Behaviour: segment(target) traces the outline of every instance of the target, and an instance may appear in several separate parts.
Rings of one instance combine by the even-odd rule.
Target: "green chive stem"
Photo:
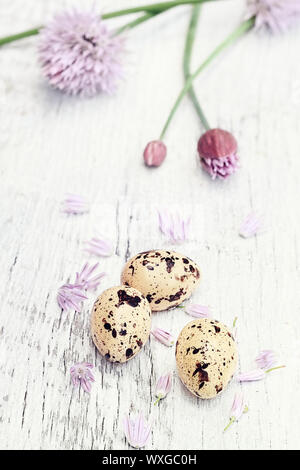
[[[231,417],[229,422],[227,426],[224,428],[223,432],[226,432],[229,428],[235,421],[235,418],[233,417]]]
[[[174,1],[170,1],[130,8],[125,9],[111,12],[101,15],[102,19],[109,19],[127,15],[142,12],[152,14],[147,19],[149,19],[154,15],[161,13],[170,9],[181,5],[194,4],[216,1],[217,0],[178,0]],[[44,26],[39,26],[39,27],[31,29],[18,33],[0,38],[0,47],[6,44],[29,37],[39,34],[40,29]],[[141,19],[136,25],[142,23]],[[142,21],[146,21],[146,18],[145,19]]]
[[[271,372],[278,369],[279,369],[287,367],[285,365],[281,365],[281,366],[274,367],[265,371],[266,373],[270,373]]]
[[[201,11],[201,4],[198,4],[192,7],[192,13],[187,33],[185,47],[184,51],[183,66],[185,81],[186,82],[188,81],[191,75],[190,68],[191,57],[198,23],[200,11]],[[189,90],[189,95],[194,105],[196,111],[205,129],[207,130],[211,129],[201,107],[197,97],[193,86],[191,86]]]
[[[196,70],[193,74],[191,74],[178,96],[168,117],[162,131],[160,136],[160,140],[162,140],[182,100],[186,94],[190,89],[194,81],[203,70],[225,49],[253,27],[255,21],[255,17],[252,17],[239,25],[224,41],[220,43],[206,59]]]

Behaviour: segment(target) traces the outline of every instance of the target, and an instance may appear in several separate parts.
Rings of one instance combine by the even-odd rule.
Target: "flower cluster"
[[[173,213],[166,210],[158,210],[159,226],[160,230],[168,239],[170,241],[174,243],[182,243],[187,240],[188,236],[189,229],[190,223],[190,217],[185,218],[178,213]]]
[[[225,179],[236,171],[239,159],[237,153],[237,142],[233,135],[227,131],[220,129],[211,129],[201,136],[198,142],[198,152],[202,167],[213,179]]]
[[[88,298],[84,295],[84,291],[95,290],[99,285],[102,278],[106,275],[103,272],[94,276],[93,275],[94,271],[99,267],[99,262],[91,267],[87,262],[79,273],[77,271],[74,285],[70,283],[65,284],[59,288],[58,292],[57,299],[59,305],[63,310],[67,311],[73,308],[78,312],[80,312],[82,308],[82,301]]]
[[[268,28],[274,33],[285,31],[295,20],[300,14],[300,2],[297,0],[248,0],[248,17],[255,17],[255,25],[256,29],[260,29],[264,27]]]
[[[115,36],[109,31],[99,15],[93,12],[81,12],[75,11],[65,12],[58,15],[40,32],[39,51],[39,58],[43,73],[53,87],[70,95],[80,95],[86,97],[90,97],[100,92],[112,93],[116,88],[116,84],[121,75],[121,56],[123,48],[123,42],[119,37]]]
[[[89,363],[85,362],[81,362],[83,363],[78,363],[73,365],[70,369],[71,378],[74,386],[77,387],[81,386],[85,392],[89,393],[91,389],[91,383],[95,381],[94,377],[91,371],[93,367],[93,365]]]
[[[239,382],[250,382],[263,380],[267,374],[275,370],[285,367],[286,366],[278,366],[274,367],[277,361],[277,357],[273,350],[264,350],[259,353],[255,361],[259,367],[248,372],[242,373],[236,376],[236,380]]]

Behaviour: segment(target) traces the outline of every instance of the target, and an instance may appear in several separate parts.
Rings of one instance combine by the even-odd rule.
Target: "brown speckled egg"
[[[98,297],[93,307],[91,318],[91,331],[93,340],[98,350],[108,361],[123,363],[134,357],[141,349],[147,341],[149,337],[151,325],[151,310],[148,302],[142,294],[136,289],[125,286],[119,286],[107,289]]]
[[[150,303],[152,311],[158,311],[165,310],[180,304],[191,295],[200,280],[200,272],[198,267],[190,258],[175,252],[160,250],[154,250],[141,253],[130,259],[126,264],[122,272],[121,280],[123,284],[133,287],[141,291]]]
[[[176,361],[179,375],[184,385],[195,395],[201,398],[206,399],[212,398],[219,394],[227,385],[231,379],[236,369],[238,356],[236,344],[228,328],[223,324],[215,320],[207,319],[198,319],[189,323],[184,327],[179,335],[176,345]]]

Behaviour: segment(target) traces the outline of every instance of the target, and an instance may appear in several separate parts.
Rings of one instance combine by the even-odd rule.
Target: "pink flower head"
[[[114,36],[107,28],[100,16],[92,11],[83,12],[73,11],[60,13],[40,32],[39,53],[39,60],[41,64],[43,73],[53,87],[70,95],[80,95],[86,97],[90,97],[100,92],[110,93],[115,91],[117,81],[121,75],[121,66],[120,57],[123,50],[123,41],[118,36]]]
[[[259,353],[259,354],[255,360],[257,364],[260,369],[269,369],[274,366],[274,365],[277,361],[277,358],[275,352],[271,350],[264,350]]]
[[[145,446],[150,436],[151,427],[145,420],[141,412],[138,417],[134,419],[128,418],[130,417],[125,417],[124,422],[124,432],[127,439],[130,445],[135,448],[141,448]]]
[[[57,298],[58,303],[61,309],[66,310],[74,309],[78,312],[80,312],[82,308],[82,301],[88,298],[82,293],[82,286],[78,285],[69,284],[65,284],[59,288]]]
[[[164,330],[159,328],[155,328],[155,329],[151,331],[151,334],[159,341],[165,345],[169,347],[173,345],[174,344],[174,340],[172,335],[168,332]]]
[[[190,315],[193,317],[198,318],[206,318],[210,317],[210,309],[208,306],[204,306],[197,304],[193,304],[186,307],[185,311]]]
[[[156,387],[156,391],[155,392],[157,399],[155,403],[156,404],[162,399],[166,397],[166,395],[170,392],[172,385],[172,373],[169,373],[169,374],[161,376],[158,380]]]
[[[167,152],[167,148],[163,142],[158,140],[156,140],[148,143],[144,151],[143,155],[146,166],[153,167],[157,167],[161,165],[165,159],[166,157]]]
[[[92,276],[95,270],[99,265],[99,263],[96,264],[90,267],[88,263],[86,263],[80,273],[76,273],[76,277],[75,284],[79,286],[84,290],[93,290],[97,288],[100,283],[101,279],[105,276],[105,273],[103,272],[93,277]]]
[[[107,257],[111,256],[113,252],[113,248],[111,243],[107,239],[101,238],[92,238],[90,241],[86,242],[87,246],[84,250],[94,255],[102,257]]]
[[[237,381],[242,382],[246,382],[259,381],[265,378],[266,374],[267,373],[263,370],[259,368],[248,372],[239,374],[236,378]]]
[[[239,233],[241,237],[245,238],[249,238],[255,236],[262,228],[262,219],[253,213],[252,213],[247,216],[240,229]]]
[[[175,243],[181,243],[187,240],[188,236],[188,232],[190,223],[190,217],[184,218],[180,214],[176,213],[171,213],[165,210],[158,211],[159,223],[159,227],[161,232],[171,241]]]
[[[295,20],[300,14],[300,4],[299,0],[248,0],[248,18],[255,16],[255,25],[256,29],[261,29],[262,27],[266,27],[274,33],[286,30]]]
[[[202,167],[207,173],[209,173],[213,180],[217,178],[221,179],[225,179],[236,171],[238,165],[237,146],[237,142],[231,133],[221,129],[210,129],[201,136],[198,142],[198,151]]]
[[[229,423],[224,430],[225,431],[230,427],[233,422],[238,421],[241,417],[242,415],[248,411],[248,407],[245,404],[244,400],[244,396],[241,394],[236,394],[234,400],[231,411],[231,414]]]
[[[95,380],[91,370],[93,367],[93,365],[89,363],[85,362],[81,363],[78,363],[72,366],[70,369],[71,378],[74,386],[76,387],[81,386],[85,392],[89,393],[91,389],[91,382],[94,382]]]
[[[74,194],[67,194],[64,201],[63,202],[63,206],[62,211],[68,214],[82,214],[89,211],[89,206],[82,196]]]

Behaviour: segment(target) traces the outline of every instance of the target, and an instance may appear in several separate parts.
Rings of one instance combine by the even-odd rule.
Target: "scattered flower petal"
[[[63,202],[63,206],[62,211],[68,214],[81,214],[85,213],[89,211],[89,206],[82,196],[73,194],[67,194],[64,201]]]
[[[210,308],[208,306],[204,306],[197,304],[193,304],[186,307],[185,311],[190,315],[193,317],[198,318],[207,318],[211,316],[210,312]]]
[[[232,134],[222,129],[210,129],[201,136],[198,142],[198,151],[201,164],[203,169],[211,176],[214,181],[216,178],[225,179],[236,171],[238,167],[238,163],[239,159],[237,155],[238,146],[236,140]]]
[[[269,369],[277,362],[277,358],[275,352],[271,350],[264,350],[259,353],[259,354],[255,360],[257,364],[260,369]]]
[[[143,155],[145,164],[150,167],[157,167],[161,165],[165,159],[166,157],[167,152],[167,148],[163,142],[158,140],[154,141],[152,141],[148,143],[144,151]]]
[[[123,39],[113,34],[109,31],[99,15],[92,11],[83,12],[73,11],[60,13],[45,27],[41,29],[39,36],[39,58],[44,76],[48,79],[51,86],[70,95],[79,95],[85,97],[91,97],[100,92],[111,93],[115,91],[118,79],[122,76],[121,55],[123,51]]]
[[[262,219],[253,213],[252,213],[247,216],[247,217],[240,228],[239,235],[244,238],[249,238],[254,236],[259,232],[261,231],[262,227]]]
[[[260,29],[266,27],[274,33],[285,31],[300,15],[300,2],[297,0],[248,0],[248,18],[255,16],[255,29]]]
[[[248,411],[248,408],[244,401],[244,396],[241,394],[236,394],[234,400],[231,411],[231,414],[229,424],[225,427],[224,432],[229,428],[232,424],[240,419],[242,415]]]
[[[94,255],[102,257],[107,257],[111,256],[113,252],[113,248],[111,242],[106,239],[102,238],[92,238],[90,241],[86,242],[87,246],[84,250]]]
[[[236,378],[237,381],[241,382],[245,382],[258,381],[264,379],[266,375],[266,372],[263,370],[259,368],[248,372],[239,374]]]
[[[88,298],[84,295],[84,291],[96,289],[98,286],[105,273],[101,273],[97,275],[93,276],[92,275],[97,267],[98,267],[98,263],[92,266],[86,263],[79,274],[77,271],[75,282],[74,284],[70,283],[65,284],[59,288],[57,298],[58,303],[61,308],[66,311],[74,308],[78,312],[80,312],[82,308],[82,301]]]
[[[159,226],[160,230],[164,235],[168,237],[169,240],[176,243],[180,243],[186,241],[188,237],[188,231],[190,223],[190,217],[186,218],[182,217],[179,213],[171,213],[165,210],[160,210],[162,211],[158,211],[159,222]]]
[[[124,432],[127,439],[130,445],[135,448],[141,448],[145,446],[150,436],[151,427],[145,420],[141,413],[137,418],[133,419],[129,417],[125,417],[124,422]]]
[[[156,402],[153,404],[157,404],[161,399],[165,398],[168,393],[170,392],[172,385],[172,373],[169,373],[169,374],[161,376],[158,380],[155,393],[157,398]]]
[[[95,270],[99,265],[99,263],[96,264],[90,267],[88,263],[86,263],[80,273],[76,273],[76,277],[75,284],[79,286],[84,290],[93,290],[97,288],[100,283],[101,279],[105,276],[105,273],[103,272],[93,277],[91,277]]]
[[[61,309],[67,311],[74,308],[78,312],[80,312],[82,308],[82,301],[88,298],[82,293],[82,288],[79,284],[79,286],[71,284],[65,284],[59,288],[57,298],[58,303]]]
[[[174,344],[174,340],[172,335],[168,332],[164,330],[159,328],[155,328],[155,329],[151,331],[152,335],[159,341],[165,345],[169,347],[173,345]]]
[[[76,387],[81,386],[85,392],[89,393],[91,389],[91,382],[94,382],[95,380],[91,370],[94,366],[92,364],[85,362],[81,362],[83,363],[78,363],[74,365],[70,368],[71,378],[74,386]]]

